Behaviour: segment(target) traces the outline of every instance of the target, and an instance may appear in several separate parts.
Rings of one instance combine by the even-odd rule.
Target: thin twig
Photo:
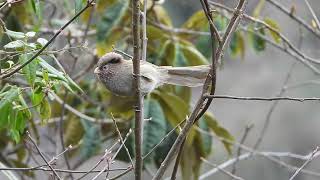
[[[131,171],[133,168],[134,167],[130,167],[128,168],[123,172],[115,176],[110,178],[109,180],[114,180],[119,178]]]
[[[278,157],[285,156],[304,160],[310,157],[310,155],[306,156],[303,156],[291,153],[276,153],[272,155],[268,154],[262,153],[254,149],[239,143],[239,142],[234,141],[221,137],[219,137],[215,134],[211,132],[208,132],[196,126],[196,130],[202,133],[209,135],[218,139],[221,141],[224,141],[234,145],[235,146],[240,147],[244,150],[248,151],[250,153],[239,156],[240,161],[244,157],[246,159],[255,155],[259,155],[264,157],[269,160],[281,166],[286,168],[291,171],[295,171],[299,168],[286,163],[274,157]],[[204,179],[210,176],[218,171],[216,168],[209,171],[202,175],[201,175],[199,179]],[[318,177],[320,177],[320,173],[316,173],[311,171],[303,170],[302,168],[301,172]],[[315,156],[319,156],[320,155],[319,151]],[[222,168],[222,165],[218,167]],[[233,161],[231,164],[234,163]],[[250,157],[245,157],[248,156]]]
[[[252,101],[280,101],[278,100],[287,101],[295,101],[299,102],[310,101],[320,101],[320,98],[315,97],[307,98],[288,97],[272,97],[268,98],[262,97],[242,97],[238,96],[224,95],[205,95],[204,97],[208,98],[221,99],[241,100]]]
[[[106,156],[110,154],[112,150],[119,142],[120,141],[116,141],[109,149],[106,149],[104,154],[96,164],[88,171],[77,179],[78,180],[80,180],[89,174],[89,173],[94,171],[94,169],[96,169],[106,157]],[[99,173],[104,172],[106,172],[106,169],[103,169],[99,171]]]
[[[303,168],[307,165],[315,158],[320,154],[318,154],[319,150],[319,147],[315,147],[317,148],[312,152],[310,156],[300,168],[296,170],[294,174],[291,176],[289,180],[293,180]]]
[[[63,104],[61,106],[61,112],[60,119],[58,123],[58,127],[60,140],[62,151],[65,151],[66,150],[65,145],[64,138],[63,125],[63,121],[65,114],[65,103],[68,95],[68,91],[66,91],[64,97]],[[68,169],[71,169],[70,163],[68,157],[66,153],[64,153],[63,156],[64,156],[64,160]],[[73,173],[69,173],[69,177],[73,180],[74,178],[72,174]]]
[[[316,37],[320,38],[320,31],[316,31],[313,27],[306,22],[300,17],[295,15],[296,14],[291,13],[290,10],[289,10],[277,1],[273,0],[267,0],[267,2],[268,2],[279,9],[281,11],[297,22],[304,27],[309,31],[313,33]]]
[[[316,23],[318,29],[320,30],[320,24],[319,20],[316,15],[310,4],[308,0],[304,0],[308,8],[312,15],[314,20]]]
[[[134,167],[134,164],[129,151],[126,146],[121,134],[116,122],[116,121],[112,113],[111,112],[111,116],[116,130],[120,140],[121,144],[123,144],[123,145],[125,149],[129,159],[130,159],[131,166]],[[131,134],[131,129],[129,131]]]
[[[236,176],[233,174],[221,168],[217,165],[212,163],[205,159],[206,158],[201,157],[200,159],[207,164],[212,166],[216,168],[220,171],[228,176],[232,177],[234,179],[240,180],[244,180],[244,179],[238,176]]]
[[[37,167],[23,168],[0,168],[0,171],[38,171],[53,172],[51,171],[53,170],[42,167],[47,165],[41,165],[41,167]],[[59,169],[53,169],[57,172],[67,173],[78,174],[94,173],[98,173],[102,171],[100,170],[94,170],[90,171],[86,170],[77,170]],[[112,172],[115,171],[123,171],[129,169],[127,168],[116,168],[112,169],[109,169],[108,171]],[[107,172],[107,169],[106,171],[104,172]]]
[[[36,149],[39,154],[45,162],[47,165],[58,179],[61,180],[61,179],[57,173],[50,164],[44,156],[44,155],[41,151],[37,145],[35,141],[31,136],[29,132],[27,131],[26,133],[28,138],[29,138],[32,143]]]
[[[245,129],[245,131],[240,141],[240,144],[244,144],[245,141],[249,133],[253,126],[253,124],[248,124]],[[236,157],[236,162],[233,164],[231,174],[236,175],[236,167],[237,163],[239,160],[239,156],[241,155],[242,151],[243,150],[239,147],[238,146]]]
[[[279,101],[274,101],[269,110],[266,116],[261,132],[258,137],[256,143],[254,145],[254,149],[257,149],[261,143],[269,126],[271,120],[271,116],[277,105],[278,105]],[[277,96],[278,97],[280,97],[285,93],[286,89],[285,88],[293,72],[295,65],[295,63],[293,63],[290,68],[289,71],[286,76],[284,82],[280,91]]]

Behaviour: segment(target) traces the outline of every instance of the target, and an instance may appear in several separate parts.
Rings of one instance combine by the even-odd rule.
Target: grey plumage
[[[200,86],[203,84],[206,77],[210,69],[209,65],[194,66],[188,67],[157,66],[152,64],[148,62],[143,61],[140,63],[141,83],[141,92],[144,94],[148,94],[156,88],[164,84],[168,84],[184,86],[193,87]],[[124,60],[121,55],[113,52],[111,52],[101,57],[94,72],[98,76],[99,80],[103,82],[107,89],[116,94],[124,96],[132,96],[134,93],[132,82],[132,61],[128,60]]]

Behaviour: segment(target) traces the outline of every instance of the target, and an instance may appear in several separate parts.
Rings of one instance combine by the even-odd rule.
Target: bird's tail
[[[182,86],[195,87],[203,85],[204,82],[210,69],[210,65],[200,65],[200,66],[180,67],[162,66],[161,69],[167,71],[166,76],[162,77],[162,82],[169,84]]]

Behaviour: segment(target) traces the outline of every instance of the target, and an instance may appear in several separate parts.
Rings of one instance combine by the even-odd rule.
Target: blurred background
[[[55,91],[57,95],[76,109],[95,118],[109,118],[106,112],[116,111],[116,118],[123,119],[132,119],[132,114],[118,110],[118,102],[130,104],[122,99],[114,99],[102,86],[98,84],[92,72],[98,57],[111,50],[113,45],[118,49],[132,54],[130,43],[130,18],[124,17],[118,25],[109,32],[103,29],[111,28],[112,24],[99,26],[103,20],[112,17],[112,13],[102,15],[98,7],[105,7],[102,2],[97,1],[96,15],[88,13],[69,26],[68,30],[58,37],[50,47],[51,51],[78,46],[83,47],[55,53],[56,58],[62,60],[62,65],[70,76],[88,95],[83,98],[79,98],[62,85],[63,92]],[[213,114],[219,125],[227,130],[234,138],[239,143],[246,132],[246,127],[251,127],[243,144],[252,148],[256,143],[262,131],[271,108],[273,108],[265,134],[257,150],[263,152],[289,152],[302,155],[306,155],[313,151],[320,143],[319,120],[319,102],[315,101],[298,102],[294,101],[280,101],[275,106],[273,101],[248,101],[225,99],[214,99],[209,111]],[[253,41],[245,30],[241,36],[245,44],[239,51],[227,47],[221,64],[218,69],[216,95],[223,95],[257,97],[274,97],[280,94],[280,90],[284,91],[281,96],[299,97],[319,97],[320,83],[316,74],[293,57],[266,42],[264,49],[251,48]],[[114,142],[116,135],[112,134],[112,124],[96,123],[86,123],[70,113],[66,113],[67,120],[62,127],[56,122],[37,127],[40,138],[39,147],[51,157],[60,152],[62,147],[58,142],[59,128],[63,129],[65,136],[65,147],[69,143],[90,142],[79,145],[80,149],[77,153],[69,154],[70,162],[77,170],[84,169],[90,169],[96,162],[100,160],[105,148]],[[162,33],[171,34],[167,31],[159,32],[153,31],[149,34],[149,43],[148,56],[151,62],[160,65],[196,65],[204,57],[210,61],[211,51],[209,40],[210,36],[187,36],[177,34],[170,36],[171,41],[163,41]],[[73,2],[60,1],[41,1],[43,12],[41,25],[31,21],[19,19],[19,9],[14,10],[14,15],[18,17],[21,27],[16,27],[9,18],[10,12],[6,14],[0,11],[8,29],[24,32],[31,31],[36,31],[39,36],[47,39],[64,23],[71,18],[74,13],[66,12],[69,8],[78,10],[85,6],[85,1],[80,6]],[[287,37],[293,44],[310,57],[317,59],[320,55],[320,39],[300,25],[266,0],[256,18],[263,19],[267,17],[275,21],[281,33]],[[294,172],[261,156],[255,155],[247,160],[239,161],[236,166],[236,175],[248,180],[254,180],[289,179]],[[172,22],[168,23],[160,16],[159,22],[172,28],[189,27],[184,25],[188,19],[201,9],[201,2],[190,0],[166,0],[161,5],[166,11]],[[202,54],[196,64],[188,63],[189,57],[184,53],[186,61],[180,62],[177,57],[174,61],[168,60],[170,51],[162,44],[176,42],[175,38],[184,38],[189,42]],[[218,165],[236,156],[238,147],[233,145],[231,154],[227,152],[225,145],[216,137],[212,137],[211,153],[207,155],[206,160]],[[298,0],[282,0],[278,2],[289,10],[294,9],[294,14],[300,17],[311,26],[313,17],[304,1]],[[202,162],[199,179],[232,179],[220,171],[207,177],[203,175],[215,167]],[[4,141],[4,146],[2,156],[15,157],[16,143]],[[262,0],[252,0],[247,3],[245,13],[253,15]],[[61,105],[50,99],[51,113],[51,119],[61,115]],[[320,172],[320,160],[316,158],[304,168],[316,172]],[[200,96],[201,88],[193,88],[190,103],[190,110],[194,105]],[[278,158],[289,164],[300,167],[305,161],[287,157]],[[144,173],[144,179],[151,179],[151,175],[157,171],[156,164],[151,164]],[[314,0],[309,1],[318,18],[320,16],[320,1]],[[299,173],[295,180],[316,180],[320,177]],[[150,98],[159,101],[164,113],[165,118],[168,119],[162,98],[155,94]],[[238,1],[215,0],[233,9]],[[103,41],[99,41],[99,34],[111,33],[111,37],[122,37],[118,39],[107,38]],[[124,136],[130,126],[130,120],[125,123],[119,125]],[[28,160],[28,166],[35,166],[41,158],[35,155],[34,159]],[[43,172],[37,172],[34,177],[18,176],[27,179],[41,179]],[[11,82],[4,82],[0,85],[7,83],[19,84],[20,81],[27,82],[21,77],[17,77]],[[114,167],[127,167],[128,163],[116,160]],[[76,132],[81,123],[81,135],[66,135],[69,132]],[[83,37],[83,33],[87,26],[87,38],[83,40],[71,36],[78,36]],[[247,27],[251,26],[251,21],[243,20],[240,26]],[[134,179],[133,172],[126,174],[122,179]],[[200,28],[196,26],[194,31],[207,31],[207,26]],[[66,168],[65,164],[59,160],[57,163],[59,168]],[[97,142],[90,141],[101,136],[106,139]],[[172,166],[170,167],[165,177],[170,177]],[[83,179],[90,179],[95,176],[90,174]],[[86,22],[91,18],[91,25],[86,26]],[[175,125],[169,119],[165,124]],[[198,144],[191,144],[193,148],[198,149]],[[88,146],[96,150],[85,151]],[[40,119],[40,115],[34,115],[34,119]],[[232,171],[232,165],[224,170]],[[179,171],[177,179],[183,179]],[[107,109],[115,103],[117,107]],[[79,105],[87,100],[89,104]],[[159,89],[160,93],[170,88],[166,89]],[[50,59],[50,64],[54,64],[54,60]],[[178,40],[183,50],[183,43]],[[118,174],[113,171],[110,176]],[[179,96],[176,90],[171,91]],[[105,179],[104,175],[97,179]],[[1,179],[8,178],[0,175]],[[225,10],[221,14],[228,14]],[[245,149],[241,153],[248,153]],[[315,26],[315,31],[320,31]],[[98,31],[97,39],[95,32]],[[259,31],[256,26],[254,30]],[[115,33],[120,32],[127,35]],[[58,69],[57,65],[52,65]]]

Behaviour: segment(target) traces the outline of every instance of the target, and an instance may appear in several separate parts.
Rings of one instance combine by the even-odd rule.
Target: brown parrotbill
[[[210,65],[206,65],[183,67],[161,66],[155,65],[151,63],[144,61],[140,61],[140,72],[141,76],[140,85],[142,94],[145,95],[151,92],[156,88],[164,84],[169,84],[183,86],[194,87],[203,85],[204,82],[210,69]],[[122,55],[114,52],[110,52],[101,57],[98,62],[97,66],[94,71],[98,78],[105,86],[109,90],[113,93],[117,95],[124,96],[133,96],[135,92],[133,85],[133,64],[131,60],[125,60]]]

